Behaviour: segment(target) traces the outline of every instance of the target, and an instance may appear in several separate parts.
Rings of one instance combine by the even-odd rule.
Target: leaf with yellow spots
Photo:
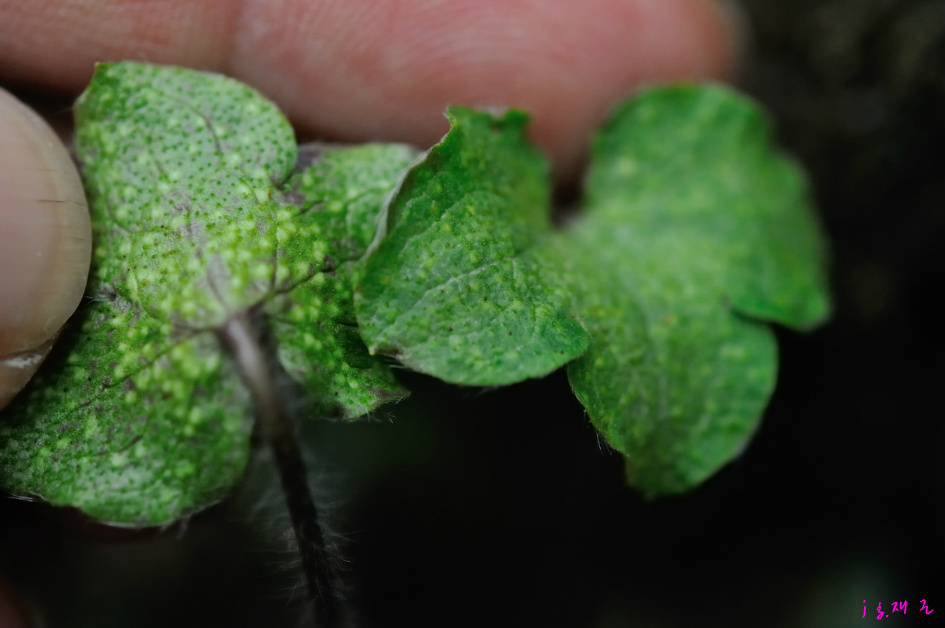
[[[766,120],[753,104],[723,87],[689,86],[650,90],[622,107],[597,138],[585,193],[586,215],[549,245],[548,255],[562,261],[578,315],[592,337],[588,353],[567,366],[571,384],[594,424],[617,450],[626,455],[628,480],[648,495],[678,493],[696,486],[743,450],[755,429],[776,381],[776,343],[766,321],[804,330],[823,321],[830,310],[824,270],[825,246],[807,201],[804,177],[796,166],[771,148]]]
[[[251,426],[248,394],[212,334],[194,333],[154,350],[152,324],[141,308],[113,295],[81,309],[72,322],[73,330],[61,341],[35,380],[10,406],[0,421],[0,476],[5,489],[15,494],[38,496],[53,504],[76,506],[97,519],[120,525],[139,526],[165,524],[222,499],[241,478],[248,459]],[[140,356],[134,348],[138,340],[150,345],[146,354]]]
[[[771,149],[766,123],[755,106],[722,87],[706,86],[655,89],[626,104],[599,136],[586,192],[586,213],[559,232],[549,230],[544,163],[522,140],[525,117],[516,111],[499,118],[463,109],[450,110],[451,131],[408,175],[388,208],[386,237],[367,259],[354,299],[362,332],[372,351],[394,356],[410,367],[460,384],[496,385],[542,375],[567,362],[570,382],[593,422],[614,447],[627,456],[628,480],[649,495],[681,492],[701,483],[746,446],[775,384],[776,344],[767,321],[804,329],[820,323],[829,312],[821,234],[806,201],[804,177],[794,165]]]
[[[297,164],[297,149],[291,127],[274,105],[250,88],[225,77],[176,68],[133,63],[99,64],[91,84],[76,104],[76,142],[92,216],[95,246],[88,298],[39,375],[0,420],[0,483],[6,491],[80,508],[101,520],[124,525],[164,525],[221,499],[239,481],[248,457],[252,412],[251,399],[217,336],[234,317],[267,318],[281,366],[302,384],[319,413],[354,418],[405,394],[385,365],[370,355],[350,325],[353,320],[351,262],[373,237],[374,218],[415,154],[402,146],[334,150]]]
[[[552,289],[552,269],[534,256],[536,245],[550,233],[548,168],[544,159],[525,139],[526,114],[512,110],[499,117],[463,108],[449,109],[450,131],[408,174],[387,209],[384,237],[366,260],[358,282],[355,300],[361,333],[373,353],[392,356],[409,367],[450,382],[469,385],[503,385],[547,374],[586,351],[588,334],[566,309],[568,295]]]
[[[308,391],[316,413],[353,418],[405,393],[376,354],[394,357],[409,367],[461,385],[500,385],[543,375],[567,363],[573,389],[606,439],[627,457],[628,479],[649,495],[684,491],[702,481],[745,447],[775,383],[776,347],[768,322],[806,329],[822,321],[829,309],[823,271],[824,249],[799,170],[771,149],[765,121],[752,104],[720,87],[681,87],[648,91],[622,108],[597,139],[583,217],[557,233],[550,228],[547,165],[525,139],[526,114],[512,110],[498,117],[461,108],[449,109],[450,133],[420,159],[406,146],[306,147],[299,154],[286,119],[258,93],[227,78],[174,68],[123,63],[100,66],[76,107],[77,141],[93,218],[96,248],[88,298],[41,373],[0,420],[0,482],[5,490],[80,508],[102,520],[127,525],[163,525],[220,499],[239,481],[249,454],[250,406],[273,419],[269,440],[290,443],[272,377],[259,376],[272,360]],[[290,447],[280,453],[299,478],[300,458]]]
[[[416,149],[402,145],[365,145],[341,149],[324,146],[302,145],[299,159],[300,169],[288,184],[290,195],[296,197],[303,211],[297,220],[301,228],[325,234],[331,246],[325,269],[268,304],[267,310],[280,361],[287,372],[309,390],[321,392],[312,398],[312,412],[352,418],[365,414],[381,403],[400,399],[407,393],[395,383],[388,367],[369,355],[356,327],[353,303],[353,266],[364,254],[374,236],[379,211],[406,169],[417,157]],[[290,248],[285,262],[306,264],[307,252]]]

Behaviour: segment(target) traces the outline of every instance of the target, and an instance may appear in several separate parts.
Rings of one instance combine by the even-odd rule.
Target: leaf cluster
[[[135,526],[165,524],[221,499],[240,480],[250,451],[252,404],[231,363],[221,352],[217,332],[231,317],[251,312],[267,321],[273,362],[308,393],[311,415],[356,418],[406,394],[390,370],[391,362],[464,386],[497,386],[543,376],[563,366],[591,421],[627,461],[628,481],[650,496],[684,491],[703,481],[746,446],[775,384],[777,350],[768,322],[805,330],[821,322],[830,310],[824,276],[825,247],[798,167],[771,147],[768,121],[753,103],[721,86],[677,86],[644,91],[619,109],[596,138],[580,216],[561,229],[551,226],[549,165],[526,138],[527,115],[514,109],[498,116],[459,107],[448,110],[450,132],[425,154],[401,145],[297,147],[289,124],[273,104],[248,87],[222,76],[138,63],[102,64],[76,106],[77,147],[92,213],[96,252],[86,301],[47,366],[0,420],[0,485],[11,492],[78,507],[106,522]]]

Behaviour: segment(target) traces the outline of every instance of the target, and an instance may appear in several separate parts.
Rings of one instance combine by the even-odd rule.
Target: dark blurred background
[[[382,414],[373,423],[309,425],[307,433],[318,490],[345,555],[352,606],[362,627],[692,627],[844,628],[875,623],[877,603],[888,613],[893,601],[908,601],[907,614],[884,618],[884,626],[935,626],[945,614],[942,531],[945,526],[945,400],[945,341],[934,300],[945,286],[945,0],[743,0],[753,36],[739,85],[771,108],[780,142],[805,164],[832,244],[836,312],[831,324],[809,335],[778,332],[782,353],[779,385],[757,436],[745,454],[694,493],[649,504],[624,486],[621,459],[601,445],[561,374],[508,389],[482,392],[445,386],[415,375],[404,379],[418,393],[391,417]],[[187,527],[121,543],[104,543],[77,532],[74,519],[35,504],[0,500],[0,564],[32,595],[52,628],[302,626],[300,579],[285,537],[288,527],[262,464],[238,497],[191,520]],[[936,612],[928,617],[918,609],[923,597]]]

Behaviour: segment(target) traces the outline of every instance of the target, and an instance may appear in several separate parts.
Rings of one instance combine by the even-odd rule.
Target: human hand
[[[558,182],[572,180],[582,163],[591,133],[619,101],[640,84],[686,79],[721,79],[730,74],[735,58],[735,36],[729,14],[711,0],[613,0],[537,3],[526,0],[483,0],[479,2],[360,0],[342,2],[293,0],[176,0],[154,3],[78,0],[69,3],[0,1],[0,80],[47,90],[76,94],[89,82],[95,61],[138,59],[223,72],[260,89],[286,112],[301,134],[346,141],[404,141],[428,146],[448,129],[441,111],[447,104],[516,106],[532,113],[532,137],[551,157]],[[62,144],[23,105],[0,92],[0,408],[36,369],[41,355],[80,300],[88,270],[90,246],[88,216],[77,175]]]

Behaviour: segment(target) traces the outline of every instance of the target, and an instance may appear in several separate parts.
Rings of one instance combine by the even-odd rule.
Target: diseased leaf
[[[287,185],[297,197],[296,204],[303,208],[305,218],[315,221],[326,233],[332,234],[332,251],[338,263],[355,262],[364,255],[375,236],[380,218],[378,210],[388,199],[407,169],[421,156],[421,152],[409,145],[395,144],[368,144],[346,147],[327,144],[313,143],[300,146],[296,173]]]
[[[0,420],[0,482],[7,491],[81,508],[101,520],[126,525],[164,525],[219,500],[237,483],[249,456],[250,399],[216,337],[217,329],[248,311],[265,315],[279,362],[311,395],[315,412],[353,418],[405,394],[377,354],[394,357],[409,367],[461,385],[499,385],[543,375],[566,363],[573,389],[610,443],[627,456],[628,479],[650,496],[684,491],[705,479],[744,447],[775,384],[776,347],[767,322],[806,330],[828,316],[823,244],[806,202],[803,176],[790,162],[770,149],[766,122],[750,103],[720,87],[681,87],[649,91],[622,108],[597,139],[586,195],[587,213],[565,231],[553,232],[548,219],[548,166],[524,138],[525,114],[511,110],[499,118],[461,108],[450,109],[451,132],[421,159],[404,146],[307,147],[298,156],[289,125],[272,103],[232,79],[175,68],[122,63],[101,65],[76,107],[77,143],[94,222],[95,254],[87,301],[40,374]]]
[[[310,162],[289,182],[290,196],[300,197],[302,212],[296,219],[300,233],[299,241],[315,240],[327,243],[328,249],[324,270],[269,303],[267,310],[280,361],[288,373],[310,390],[320,392],[313,400],[313,412],[350,418],[361,416],[382,403],[402,399],[407,393],[394,379],[389,369],[376,358],[369,355],[356,327],[353,303],[353,266],[364,254],[375,234],[379,211],[396,186],[406,169],[418,156],[416,149],[401,145],[364,145],[342,149],[323,147],[316,151],[303,149],[299,164]],[[308,264],[305,250],[294,250],[287,257],[287,263]],[[326,355],[338,358],[326,361]]]
[[[552,232],[548,226],[543,165],[520,141],[525,118],[513,111],[500,120],[462,109],[451,110],[452,132],[407,177],[389,207],[388,234],[367,261],[355,300],[361,330],[373,351],[391,354],[408,366],[458,384],[504,384],[545,373],[572,357],[579,357],[568,366],[572,386],[594,422],[614,447],[626,455],[629,480],[649,495],[680,492],[697,485],[739,452],[754,430],[776,380],[776,346],[766,321],[804,329],[820,323],[828,312],[823,242],[806,202],[803,177],[793,164],[770,149],[766,122],[753,105],[721,87],[658,88],[624,106],[598,138],[586,194],[586,213],[565,232]],[[589,332],[589,350],[583,356],[585,336],[575,319]]]
[[[500,118],[462,108],[451,108],[448,113],[452,131],[409,172],[387,209],[385,237],[368,257],[358,283],[355,301],[360,330],[372,353],[390,355],[409,367],[454,383],[473,385],[501,385],[547,374],[585,351],[588,335],[563,307],[567,297],[551,289],[552,282],[543,275],[551,271],[534,258],[533,247],[550,232],[547,164],[524,138],[525,114],[511,110]]]
[[[161,332],[168,337],[176,325],[196,329],[217,329],[234,314],[259,303],[276,291],[297,282],[316,271],[326,250],[323,242],[308,243],[311,267],[302,274],[282,262],[280,249],[292,240],[294,211],[277,203],[275,186],[286,179],[294,166],[296,149],[291,127],[275,106],[248,87],[232,80],[177,68],[125,63],[99,66],[89,88],[76,103],[76,147],[84,167],[84,180],[95,223],[95,262],[103,282],[113,281],[115,292],[140,305],[154,319],[164,325]]]
[[[804,178],[794,164],[770,149],[766,120],[751,103],[720,86],[662,88],[645,93],[621,108],[597,139],[586,194],[586,217],[549,245],[549,254],[566,264],[577,313],[592,337],[588,353],[567,367],[572,387],[607,440],[627,457],[628,480],[648,495],[680,492],[696,486],[743,449],[756,426],[776,381],[776,346],[766,320],[805,330],[826,318],[829,307],[824,274],[824,245],[807,203]]]
[[[340,208],[322,206],[306,186],[318,164],[292,176],[297,151],[290,126],[274,105],[249,88],[224,77],[175,68],[123,62],[98,66],[91,85],[76,104],[76,139],[93,220],[95,250],[87,304],[46,367],[0,421],[0,480],[5,490],[78,507],[103,521],[131,525],[163,525],[222,498],[237,483],[247,460],[251,422],[250,400],[218,342],[214,331],[235,314],[260,308],[272,317],[272,334],[286,345],[279,355],[288,371],[306,385],[318,408],[353,417],[404,394],[389,372],[345,326],[353,319],[348,261],[366,245],[369,228],[331,219],[328,215],[378,212],[410,157],[400,148],[348,155],[349,167],[384,174],[367,184],[326,192],[325,198],[342,199]]]
[[[194,333],[175,339],[175,344],[153,342],[160,337],[152,320],[136,305],[114,295],[80,310],[67,337],[62,339],[35,380],[5,412],[0,423],[0,476],[5,490],[19,495],[36,495],[53,504],[75,506],[104,522],[132,526],[162,525],[222,499],[241,478],[249,454],[249,396],[212,334]]]

